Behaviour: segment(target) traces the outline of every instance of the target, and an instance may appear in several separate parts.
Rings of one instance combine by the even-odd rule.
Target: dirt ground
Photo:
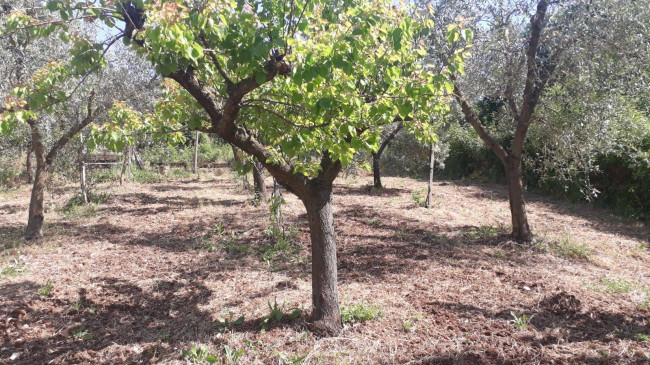
[[[435,183],[434,207],[426,210],[417,203],[425,194],[425,182],[402,178],[384,178],[385,190],[369,189],[370,176],[340,179],[335,191],[335,216],[339,261],[339,287],[342,307],[363,309],[375,318],[348,323],[341,336],[320,338],[309,332],[306,320],[311,301],[309,243],[305,210],[296,198],[285,193],[284,217],[287,235],[283,241],[270,233],[269,207],[256,205],[239,180],[223,169],[194,178],[151,184],[104,185],[99,189],[111,194],[104,202],[71,210],[61,209],[76,192],[75,185],[53,190],[47,195],[46,237],[38,242],[25,242],[20,238],[27,214],[28,186],[0,193],[0,364],[61,364],[184,363],[214,355],[218,363],[265,364],[570,364],[598,363],[611,364],[650,363],[650,230],[643,224],[617,218],[603,210],[528,193],[529,218],[537,239],[533,244],[521,245],[508,240],[509,214],[504,187],[463,181]],[[285,316],[278,321],[268,317],[274,302]],[[286,318],[298,308],[304,313],[296,319]],[[195,347],[195,355],[183,354]]]

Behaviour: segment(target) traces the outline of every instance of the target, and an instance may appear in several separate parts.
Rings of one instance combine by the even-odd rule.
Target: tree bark
[[[262,164],[258,161],[254,161],[253,164],[254,193],[256,198],[265,201],[268,199],[268,195],[266,186],[264,180],[264,169]]]
[[[129,148],[127,145],[124,150],[123,157],[123,161],[120,178],[120,186],[124,185],[126,171],[127,169],[127,165],[129,164],[130,158],[129,152]]]
[[[133,148],[133,152],[134,158],[136,165],[139,170],[144,170],[144,164],[139,153],[138,152],[135,146]]]
[[[372,152],[373,160],[373,177],[374,187],[378,189],[383,188],[381,181],[380,164],[381,155],[390,142],[394,139],[397,134],[403,127],[403,122],[400,122],[397,126],[382,142],[380,146],[376,152]]]
[[[26,162],[27,180],[28,184],[32,184],[34,181],[34,172],[33,170],[32,159],[33,148],[30,142],[30,145],[28,149],[26,158]]]
[[[25,238],[29,240],[42,237],[42,230],[44,218],[44,193],[49,170],[42,141],[42,137],[40,132],[34,121],[30,122],[32,142],[32,148],[34,152],[36,161],[36,171],[30,201],[28,223],[25,232]]]
[[[432,141],[430,148],[430,160],[429,169],[428,190],[427,197],[425,206],[428,208],[432,207],[433,193],[432,187],[434,174],[435,158],[435,145]]]
[[[505,165],[507,181],[508,185],[509,201],[511,213],[512,227],[512,234],[513,238],[519,241],[527,241],[533,236],[529,226],[527,216],[523,191],[523,186],[521,164],[521,160],[511,155],[510,155]]]
[[[199,141],[199,133],[201,132],[196,131],[195,138],[194,154],[193,159],[192,170],[193,174],[198,172],[198,161]]]
[[[372,152],[373,162],[373,180],[374,188],[380,189],[383,188],[381,181],[380,167],[380,163],[379,165],[381,155],[376,152]]]
[[[337,257],[332,207],[332,183],[317,183],[312,186],[309,196],[303,199],[309,220],[310,234],[312,250],[312,302],[313,306],[312,317],[313,326],[316,331],[328,334],[335,334],[340,332],[342,328],[338,297],[337,270]]]

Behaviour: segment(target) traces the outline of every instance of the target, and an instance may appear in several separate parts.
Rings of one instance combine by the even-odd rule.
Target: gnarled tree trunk
[[[342,326],[338,297],[337,274],[337,258],[332,206],[332,183],[315,183],[311,186],[309,196],[302,200],[306,208],[309,221],[310,234],[312,249],[312,300],[313,306],[312,319],[315,329],[319,332],[324,332],[329,334],[341,332]]]
[[[32,160],[33,146],[32,148],[31,142],[27,152],[26,161],[27,182],[28,184],[32,184],[34,181],[34,174]]]
[[[264,169],[262,164],[258,161],[254,161],[253,166],[254,193],[256,198],[265,201],[268,199],[268,195],[266,186],[264,180]]]
[[[228,86],[227,90],[229,95],[224,103],[218,102],[210,91],[190,72],[180,70],[167,76],[175,80],[199,102],[211,119],[212,126],[204,130],[208,133],[215,133],[232,145],[236,156],[235,146],[245,152],[253,156],[289,191],[297,195],[306,207],[309,222],[312,247],[312,294],[313,306],[312,317],[314,330],[328,334],[338,334],[342,328],[341,318],[338,303],[337,265],[332,208],[332,183],[341,171],[341,161],[332,161],[327,151],[323,151],[318,176],[310,179],[298,171],[289,163],[275,160],[267,146],[260,142],[250,130],[236,123],[242,100],[247,94],[260,86],[258,78],[252,77],[233,83],[223,71],[221,75]],[[289,64],[274,61],[267,64],[267,81],[271,80],[277,75],[287,75],[291,68]]]
[[[508,151],[492,137],[477,115],[468,101],[464,96],[457,81],[456,76],[452,74],[450,78],[454,83],[454,96],[459,103],[466,119],[485,143],[499,158],[505,167],[509,191],[509,197],[512,219],[512,236],[517,240],[525,241],[530,239],[532,235],[527,218],[523,193],[523,186],[521,170],[521,158],[526,135],[529,127],[534,120],[534,111],[546,86],[551,79],[558,64],[557,61],[559,56],[563,51],[563,47],[556,47],[549,56],[539,57],[540,43],[542,39],[542,32],[546,24],[546,14],[549,4],[549,0],[538,0],[535,15],[530,18],[530,31],[525,55],[526,59],[526,77],[522,94],[522,101],[519,107],[513,94],[515,86],[511,83],[505,87],[504,94],[512,118],[517,121],[514,137],[511,143],[511,147]]]
[[[528,240],[533,236],[529,226],[527,216],[523,191],[523,186],[521,164],[521,160],[512,155],[509,155],[506,161],[505,167],[508,186],[509,203],[511,212],[512,228],[512,236],[517,240],[524,241]]]
[[[36,171],[32,190],[31,194],[27,227],[25,233],[25,239],[33,239],[42,237],[42,232],[44,217],[44,193],[48,176],[49,168],[47,163],[41,134],[34,122],[30,123],[32,139],[32,148],[34,152],[36,161]]]
[[[44,218],[44,193],[47,180],[51,167],[58,153],[70,140],[75,135],[94,120],[95,113],[103,107],[92,110],[92,102],[95,94],[92,90],[88,100],[87,111],[87,115],[84,119],[67,130],[55,143],[46,155],[42,137],[37,122],[32,119],[27,121],[31,129],[32,145],[36,160],[36,173],[31,195],[29,211],[28,222],[25,232],[25,239],[32,239],[42,237],[43,224]]]

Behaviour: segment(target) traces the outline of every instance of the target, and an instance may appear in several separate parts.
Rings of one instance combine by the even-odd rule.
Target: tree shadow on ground
[[[198,209],[204,206],[225,206],[227,207],[244,203],[242,201],[233,199],[217,200],[200,197],[183,197],[179,196],[167,197],[160,197],[146,193],[127,193],[115,197],[115,203],[123,202],[127,204],[113,204],[104,206],[99,209],[100,212],[106,212],[137,216],[146,216],[173,211],[177,211],[187,209]],[[157,208],[150,205],[159,205]]]
[[[421,270],[424,264],[429,265],[433,262],[442,265],[472,268],[478,265],[492,266],[505,261],[518,265],[526,265],[530,260],[522,253],[528,253],[532,248],[528,245],[521,245],[513,242],[507,234],[496,230],[486,230],[480,227],[471,226],[453,227],[429,223],[425,228],[416,222],[409,222],[408,218],[392,211],[391,220],[381,219],[381,215],[369,208],[355,205],[349,205],[337,213],[348,218],[338,227],[340,281],[388,280],[396,274],[409,274]],[[506,253],[501,257],[493,257],[482,252],[482,248],[498,248]],[[355,245],[354,241],[365,243]],[[349,226],[356,226],[353,231]]]
[[[28,208],[24,205],[20,204],[7,204],[3,205],[0,205],[0,214],[14,214],[18,212],[20,212],[27,209]]]
[[[177,268],[181,275],[172,280],[157,280],[149,291],[144,289],[130,281],[111,277],[96,278],[88,285],[79,288],[76,296],[65,298],[58,295],[56,285],[51,296],[38,295],[40,285],[30,281],[0,284],[0,295],[4,320],[0,322],[1,337],[3,345],[0,351],[0,358],[8,358],[15,353],[20,353],[20,357],[11,364],[103,362],[118,362],[122,363],[151,362],[182,357],[176,345],[183,343],[206,343],[223,341],[214,336],[223,330],[254,333],[260,331],[263,318],[249,319],[240,324],[226,327],[213,319],[217,314],[201,308],[215,294],[204,285],[205,270],[190,271]],[[271,320],[265,326],[267,331],[288,326],[298,328],[305,326],[304,318],[300,320],[290,320],[285,317],[281,320]],[[112,345],[132,345],[104,360],[97,357],[97,352],[102,350],[109,351]]]
[[[164,184],[166,183],[153,184],[150,186],[150,190],[161,192],[186,191],[196,191],[200,189],[204,189],[204,186],[198,188],[195,186],[190,186],[189,184],[195,185],[214,185],[220,181],[215,179],[207,180],[201,180],[191,179],[189,180],[181,180],[175,181],[175,184]]]
[[[404,194],[408,194],[409,190],[402,188],[392,188],[388,187],[380,188],[376,188],[371,185],[358,186],[342,185],[338,184],[335,186],[334,193],[336,195],[364,195],[369,196],[392,197],[399,196]]]
[[[6,250],[12,249],[20,246],[25,243],[24,234],[25,226],[17,226],[7,225],[5,226],[0,226],[0,253]]]
[[[489,351],[477,351],[469,348],[467,351],[449,352],[437,355],[426,355],[420,356],[415,360],[410,361],[410,363],[424,365],[470,365],[483,364],[516,365],[529,363],[546,364],[564,364],[587,365],[634,364],[647,364],[648,359],[632,359],[616,355],[598,355],[576,354],[567,355],[563,357],[554,358],[541,349],[528,349],[516,358],[507,358],[500,354],[497,348]]]
[[[541,303],[523,308],[506,308],[495,312],[469,304],[437,301],[425,303],[425,311],[441,317],[458,319],[450,325],[455,332],[463,333],[463,323],[469,320],[483,323],[484,328],[474,334],[487,349],[497,338],[513,338],[518,342],[525,342],[528,346],[519,346],[522,354],[509,353],[510,358],[505,358],[497,352],[498,345],[487,351],[474,351],[428,356],[424,356],[417,363],[431,364],[520,363],[523,358],[529,359],[537,358],[536,363],[618,363],[613,360],[625,360],[622,357],[606,357],[590,356],[586,354],[571,354],[569,358],[558,359],[544,358],[550,354],[542,349],[557,345],[565,346],[575,343],[590,342],[605,345],[609,343],[617,343],[622,340],[638,341],[642,348],[643,340],[638,337],[650,335],[650,321],[647,310],[641,311],[636,316],[625,313],[614,313],[600,310],[564,311],[550,310]],[[536,331],[523,331],[517,328],[513,322],[512,313],[523,313],[531,315],[530,325]],[[635,359],[625,358],[626,363],[634,363]],[[640,364],[649,359],[638,359]],[[531,354],[531,350],[539,353]]]
[[[7,357],[15,352],[23,352],[16,363],[23,364],[48,363],[57,358],[59,363],[96,361],[93,352],[107,348],[114,344],[125,345],[136,343],[154,343],[185,342],[210,337],[211,315],[199,309],[198,305],[208,299],[213,294],[190,274],[175,281],[158,281],[152,292],[145,292],[138,286],[124,280],[108,277],[98,279],[87,288],[81,287],[76,298],[44,297],[36,294],[38,286],[30,282],[25,282],[0,285],[0,293],[4,293],[5,311],[10,313],[9,329],[5,342],[13,347],[0,350],[0,357]],[[128,355],[120,361],[130,362],[141,358],[151,358],[154,353],[142,348]],[[33,337],[25,333],[42,330],[40,338],[22,342],[21,337]],[[43,310],[32,311],[26,303],[34,303]]]

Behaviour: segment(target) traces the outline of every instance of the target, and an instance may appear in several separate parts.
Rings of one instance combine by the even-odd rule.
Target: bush
[[[611,209],[615,214],[645,220],[650,219],[650,163],[647,155],[650,150],[650,137],[647,137],[636,146],[627,146],[626,150],[616,153],[600,153],[595,155],[597,169],[585,174],[587,176],[569,175],[553,168],[544,168],[538,158],[542,153],[543,145],[532,142],[525,145],[523,164],[523,180],[527,189],[549,194],[558,194],[573,201],[584,201],[594,189],[598,192],[594,200],[595,204]],[[449,179],[471,178],[496,183],[505,183],[505,171],[499,159],[473,131],[460,126],[451,133],[448,139],[449,153],[443,168],[437,175],[442,178]],[[497,138],[498,142],[507,147],[510,143],[510,137],[506,135]],[[588,179],[589,185],[585,185]]]

